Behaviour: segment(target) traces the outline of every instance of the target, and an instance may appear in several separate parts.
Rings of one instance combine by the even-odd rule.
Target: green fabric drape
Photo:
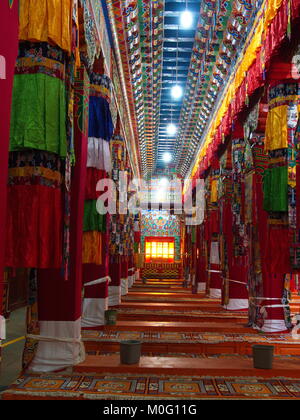
[[[66,121],[67,110],[66,103],[66,93],[64,83],[59,79],[43,74],[25,74],[23,75],[15,75],[14,81],[10,139],[10,151],[17,151],[26,148],[41,150],[55,153],[64,158],[67,153],[67,144]]]
[[[84,232],[91,231],[96,231],[104,233],[106,232],[106,215],[99,214],[96,207],[97,201],[95,200],[87,200],[86,202],[85,200],[84,219]]]
[[[272,211],[277,212],[284,212],[288,211],[288,171],[287,166],[280,166],[278,167],[269,168],[265,171],[263,184],[264,198],[264,210],[270,212]]]

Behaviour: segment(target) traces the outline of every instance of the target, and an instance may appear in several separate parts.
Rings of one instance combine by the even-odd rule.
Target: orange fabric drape
[[[101,265],[102,263],[102,233],[94,231],[90,231],[92,232],[84,232],[83,235],[83,259],[82,263],[85,264],[94,264]]]
[[[71,53],[71,35],[72,37],[71,24],[72,18],[71,16],[72,0],[20,0],[20,40],[24,41],[41,42],[46,42],[57,45],[65,51]]]

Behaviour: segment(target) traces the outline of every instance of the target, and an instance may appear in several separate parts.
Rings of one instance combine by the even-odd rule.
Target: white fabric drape
[[[211,287],[210,292],[210,293],[209,297],[213,299],[218,299],[222,297],[222,290],[220,289],[212,289]]]
[[[124,279],[121,279],[121,295],[124,296],[128,294],[128,278]]]
[[[200,292],[205,292],[206,290],[206,283],[198,283],[197,286],[197,290],[198,294]]]
[[[264,325],[262,326],[261,331],[270,333],[274,332],[283,332],[287,330],[286,325],[284,320],[277,320],[271,319],[267,319],[264,321]]]
[[[120,305],[121,301],[121,286],[109,286],[109,300],[108,302],[109,306],[115,306]]]
[[[36,355],[29,369],[34,372],[51,372],[76,365],[84,361],[85,356],[83,343],[81,339],[81,317],[77,321],[40,321],[40,336],[28,336],[36,339],[39,341]]]
[[[104,170],[107,172],[111,172],[112,168],[112,162],[109,142],[105,140],[92,137],[88,137],[88,152],[87,167],[95,168],[100,170]]]
[[[91,327],[96,327],[100,326],[105,325],[105,312],[108,308],[108,298],[86,298],[83,300],[82,323],[82,327],[86,328]]]
[[[231,311],[237,310],[241,310],[248,309],[249,305],[249,303],[248,299],[244,299],[233,298],[229,299],[229,303],[227,305],[223,305],[226,310],[233,310]]]

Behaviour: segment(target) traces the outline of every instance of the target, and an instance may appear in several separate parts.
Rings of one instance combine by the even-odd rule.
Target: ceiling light
[[[170,153],[169,152],[165,152],[167,153],[164,153],[163,157],[163,161],[166,163],[170,163],[172,161],[172,157]]]
[[[181,14],[180,19],[180,25],[182,29],[189,29],[192,27],[193,23],[193,15],[190,11],[186,10]]]
[[[175,125],[172,123],[168,125],[167,128],[167,134],[171,136],[173,136],[177,133],[177,129],[176,125]]]
[[[167,178],[161,178],[159,181],[160,186],[165,187],[168,185],[169,181]]]
[[[176,84],[176,85],[172,87],[171,94],[174,99],[180,99],[182,97],[183,93],[182,87],[181,86]]]

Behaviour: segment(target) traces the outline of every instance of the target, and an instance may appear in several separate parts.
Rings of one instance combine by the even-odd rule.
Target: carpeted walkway
[[[61,399],[88,400],[174,400],[228,399],[239,400],[245,399],[262,400],[300,400],[300,379],[284,378],[277,378],[265,379],[257,377],[227,377],[200,377],[129,375],[108,374],[84,376],[78,375],[72,376],[58,375],[22,375],[10,389],[2,394],[2,399],[7,400]]]
[[[176,293],[171,292],[172,281],[168,280],[168,292],[164,282],[152,280],[151,287],[139,284],[134,286],[127,296],[123,297],[121,305],[115,308],[118,312],[118,320],[116,325],[99,327],[91,330],[83,330],[82,335],[87,353],[86,361],[69,372],[53,374],[35,374],[25,373],[7,390],[2,393],[3,400],[62,399],[87,400],[181,400],[231,399],[238,400],[246,399],[277,400],[300,399],[300,341],[293,338],[291,334],[263,334],[254,329],[247,327],[247,312],[226,311],[221,305],[220,300],[210,299],[203,293],[193,295],[189,289],[181,288],[176,279]],[[251,355],[253,344],[274,345],[275,353],[273,369],[269,370],[254,369]],[[139,365],[120,365],[119,355],[120,343],[124,340],[138,340],[142,342],[142,355]],[[295,306],[300,304],[296,299]]]

